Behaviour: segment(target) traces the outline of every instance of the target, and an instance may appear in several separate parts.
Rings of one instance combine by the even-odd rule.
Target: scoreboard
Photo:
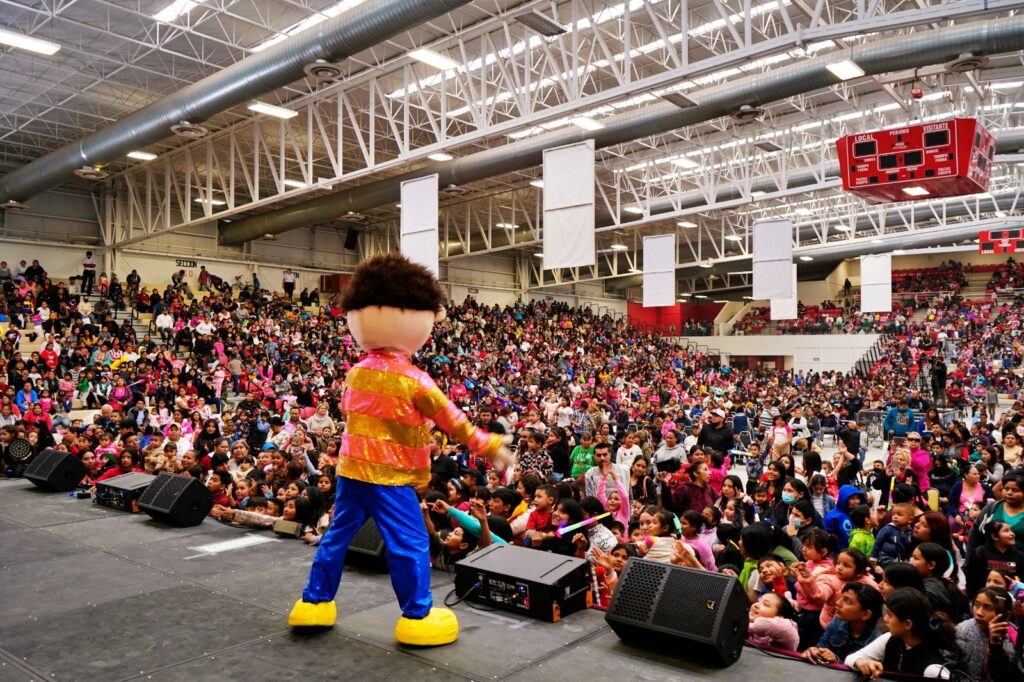
[[[959,118],[948,121],[915,125],[873,132],[845,136],[837,140],[837,149],[844,189],[874,203],[880,203],[916,200],[928,197],[951,197],[988,191],[995,145],[993,136],[974,119]]]
[[[1019,249],[1024,253],[1024,230],[1018,228],[1001,230],[983,231],[979,233],[979,254],[1004,254],[1015,253]]]

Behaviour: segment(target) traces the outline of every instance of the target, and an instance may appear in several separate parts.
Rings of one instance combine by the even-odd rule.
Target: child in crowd
[[[807,648],[803,653],[803,658],[815,664],[834,663],[844,660],[850,653],[861,650],[877,637],[876,624],[883,612],[883,599],[879,590],[862,583],[847,583],[843,588],[839,599],[836,604],[835,616],[824,631],[816,645]]]
[[[872,556],[875,539],[873,532],[875,525],[875,520],[868,505],[859,505],[849,513],[852,528],[850,535],[850,547],[859,550],[868,556]]]
[[[865,647],[850,654],[844,661],[846,665],[868,678],[877,679],[884,671],[931,678],[948,679],[951,675],[949,662],[959,653],[955,627],[945,614],[933,612],[929,603],[922,592],[908,588],[899,588],[886,597],[884,617],[887,633],[880,636]]]
[[[982,587],[991,571],[996,570],[1003,571],[1010,575],[1019,575],[1024,568],[1024,554],[1016,548],[1016,536],[1009,524],[998,520],[989,522],[984,529],[985,543],[977,548],[965,567],[966,589],[968,597],[972,597]]]
[[[973,601],[971,617],[958,624],[956,628],[957,643],[962,654],[959,669],[971,679],[980,682],[990,682],[989,656],[992,648],[1001,649],[1002,655],[1012,658],[1015,651],[1007,630],[1013,614],[1013,599],[1006,590],[999,588],[983,588],[976,593]]]
[[[836,537],[836,550],[846,549],[849,543],[849,535],[853,528],[849,515],[850,511],[865,502],[865,497],[863,492],[855,486],[847,484],[841,487],[837,498],[836,507],[824,517],[824,529]]]
[[[830,535],[818,528],[813,528],[802,538],[802,554],[807,571],[814,578],[834,570],[835,564],[830,557],[831,548],[834,541]],[[802,591],[796,586],[796,600],[800,610],[798,621],[801,638],[800,643],[802,649],[818,641],[823,629],[820,623],[822,604],[817,600],[810,598],[806,591]]]
[[[679,518],[681,539],[693,549],[702,566],[708,571],[718,571],[711,546],[701,537],[700,532],[704,525],[704,518],[694,510],[686,510]]]
[[[950,578],[954,568],[954,561],[951,553],[936,543],[926,542],[917,546],[912,552],[909,563],[918,571],[924,582],[924,590],[934,611],[944,613],[954,622],[958,622],[966,615],[968,608],[967,598],[956,583]]]
[[[859,550],[848,548],[837,555],[835,567],[817,575],[813,575],[804,562],[794,564],[793,569],[796,576],[798,593],[802,592],[808,601],[816,606],[820,605],[820,612],[819,622],[822,629],[827,628],[833,617],[837,603],[845,583],[852,582],[865,583],[877,589],[877,584],[868,571],[869,565],[867,557]]]
[[[883,568],[896,561],[905,561],[910,557],[908,552],[911,540],[911,526],[914,516],[914,508],[909,504],[895,504],[892,509],[891,522],[881,529],[876,536],[871,555]]]
[[[773,592],[766,592],[750,607],[749,624],[747,634],[747,641],[755,646],[762,647],[770,647],[792,651],[796,651],[799,639],[795,618],[796,614],[793,605],[785,598]]]

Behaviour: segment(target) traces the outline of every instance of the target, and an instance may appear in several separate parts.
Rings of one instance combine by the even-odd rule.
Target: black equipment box
[[[153,475],[133,472],[114,477],[97,483],[94,502],[101,505],[134,513],[141,511],[137,503],[142,494],[155,479]]]
[[[458,597],[492,605],[550,622],[557,622],[563,617],[592,605],[592,575],[590,565],[586,560],[507,544],[493,544],[455,563],[455,589]]]

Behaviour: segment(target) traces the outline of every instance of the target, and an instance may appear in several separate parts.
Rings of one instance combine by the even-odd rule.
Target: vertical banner
[[[401,182],[400,233],[400,252],[414,262],[424,265],[434,273],[435,277],[439,277],[438,202],[438,174]]]
[[[891,254],[878,254],[861,256],[861,311],[865,313],[874,312],[892,312]]]
[[[574,144],[543,150],[543,177],[544,181],[543,204],[543,266],[545,270],[566,267],[590,266],[596,264],[595,227],[595,164],[593,139]]]
[[[792,257],[793,223],[789,220],[756,222],[753,227],[753,245],[752,262],[753,290],[752,295],[755,300],[772,299],[787,299],[794,298],[796,294],[791,271],[793,263]]]
[[[649,236],[643,238],[643,307],[652,307],[673,306],[676,301],[676,234]]]
[[[788,320],[797,319],[798,315],[797,280],[797,266],[794,264],[790,264],[790,273],[788,279],[791,285],[792,295],[788,297],[776,298],[771,299],[770,304],[770,316],[771,320]]]

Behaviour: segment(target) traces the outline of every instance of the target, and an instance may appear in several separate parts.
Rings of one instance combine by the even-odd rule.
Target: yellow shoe
[[[404,617],[400,618],[396,626],[394,634],[397,641],[402,644],[414,646],[440,646],[455,642],[458,636],[459,626],[455,614],[447,608],[432,608],[426,617],[422,619],[411,619]]]
[[[315,603],[305,602],[300,598],[293,607],[288,618],[288,626],[293,627],[330,627],[335,624],[337,613],[335,601]]]

